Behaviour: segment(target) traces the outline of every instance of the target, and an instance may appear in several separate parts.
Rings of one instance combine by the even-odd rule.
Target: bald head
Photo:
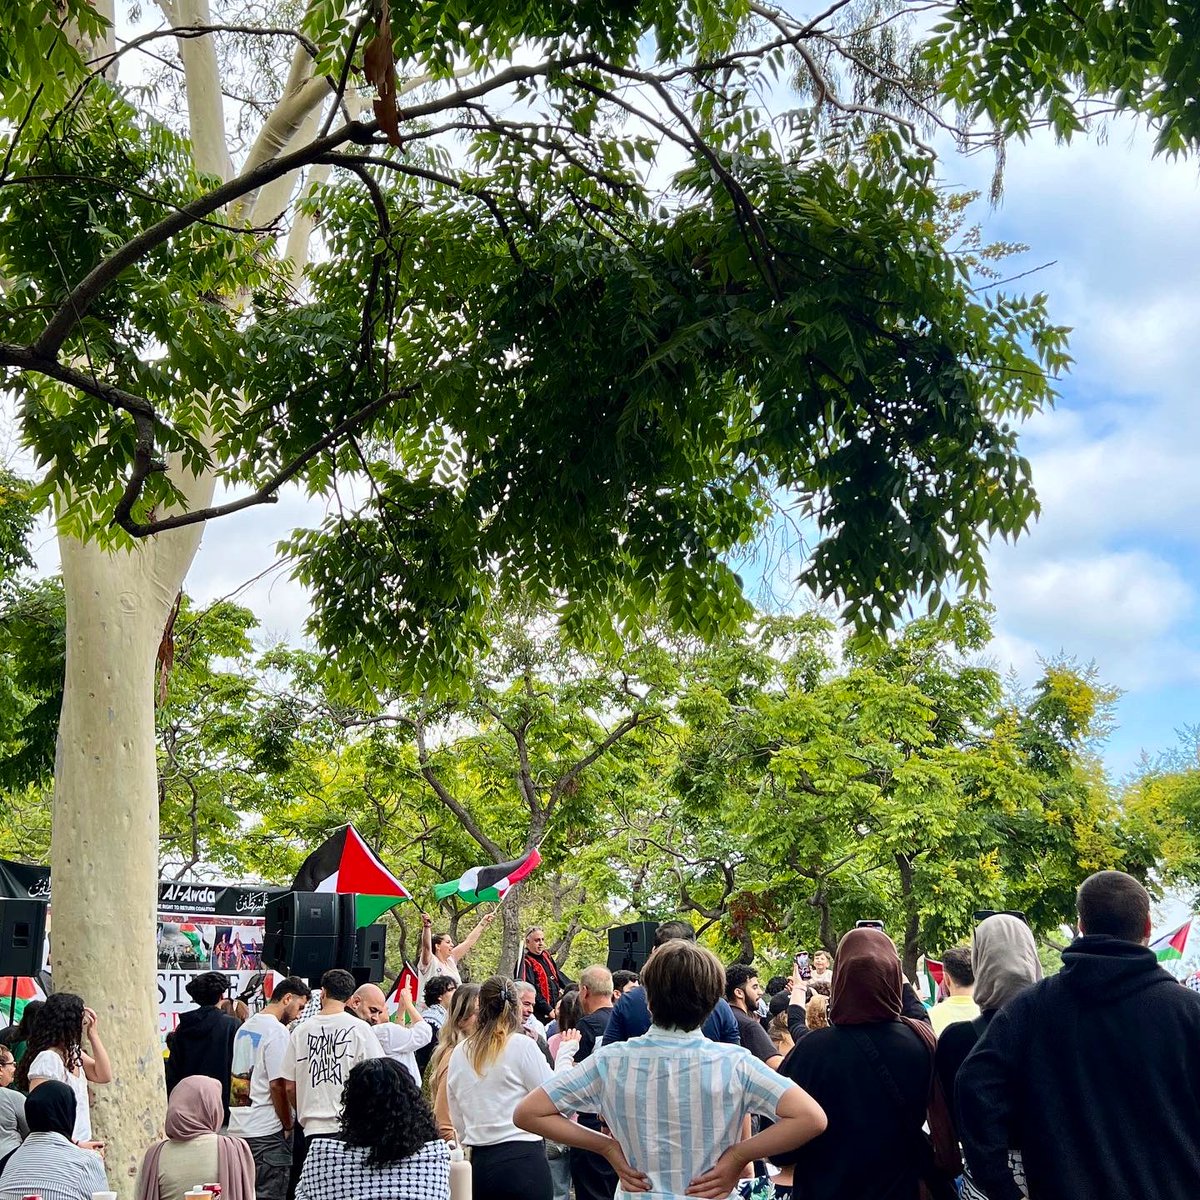
[[[376,984],[364,984],[355,991],[346,1005],[347,1009],[372,1026],[387,1022],[388,1016],[386,997],[381,989]]]

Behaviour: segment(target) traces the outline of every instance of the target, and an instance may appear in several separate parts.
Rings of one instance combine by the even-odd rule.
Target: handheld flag
[[[390,1017],[394,1017],[401,1009],[401,993],[406,993],[415,1005],[419,1004],[418,996],[419,978],[417,971],[406,959],[401,970],[387,996],[387,1006]]]
[[[38,981],[30,977],[10,977],[0,977],[0,1015],[7,1021],[11,1010],[14,1025],[20,1021],[27,1003],[36,1000],[43,1001],[47,998]]]
[[[292,886],[293,891],[352,893],[357,895],[356,921],[359,927],[370,925],[395,905],[411,899],[410,894],[369,847],[352,825],[348,824],[334,832],[325,842],[310,854],[301,867]]]
[[[456,894],[469,903],[501,900],[511,887],[527,878],[541,862],[540,854],[535,847],[520,859],[497,864],[474,867],[465,872],[459,879],[436,885],[433,890],[436,898],[442,900]]]
[[[938,1000],[941,995],[944,984],[944,968],[942,962],[925,957],[925,972],[929,994],[928,1006],[932,1007]]]
[[[1183,925],[1170,933],[1166,934],[1150,943],[1150,948],[1154,951],[1159,962],[1183,959],[1184,954],[1192,923],[1191,917]]]

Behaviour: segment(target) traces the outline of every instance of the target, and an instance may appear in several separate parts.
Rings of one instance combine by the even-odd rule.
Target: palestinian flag
[[[1183,959],[1193,919],[1189,920],[1172,932],[1164,935],[1150,943],[1150,948],[1154,951],[1159,962]]]
[[[929,995],[927,1005],[931,1007],[937,1002],[944,986],[944,971],[943,964],[939,961],[925,957],[925,972]]]
[[[400,994],[406,991],[414,1004],[419,1006],[418,996],[419,978],[416,969],[406,960],[387,997],[387,1005],[389,1016],[394,1018],[401,1009]]]
[[[337,831],[307,857],[292,886],[292,891],[331,892],[357,895],[356,922],[359,927],[370,925],[395,905],[412,899],[410,894],[368,846],[352,825],[348,824]]]
[[[35,979],[28,977],[10,977],[0,977],[0,1015],[7,1024],[10,1011],[12,1012],[12,1023],[16,1024],[20,1021],[27,1003],[34,1000],[45,1001],[46,995]]]
[[[541,862],[540,854],[535,848],[519,859],[497,864],[474,867],[465,872],[459,879],[435,885],[433,894],[440,901],[456,894],[470,904],[501,900],[511,887],[527,878]]]

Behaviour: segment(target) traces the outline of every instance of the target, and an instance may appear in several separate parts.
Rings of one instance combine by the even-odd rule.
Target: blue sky
[[[1129,124],[1113,123],[1103,133],[1063,148],[1044,138],[1010,150],[1003,202],[993,210],[982,200],[975,213],[990,238],[1030,244],[1029,253],[1008,263],[1012,274],[1054,259],[1055,264],[1022,284],[1051,294],[1053,318],[1075,328],[1071,345],[1077,363],[1056,410],[1029,423],[1022,438],[1044,506],[1038,526],[1014,546],[996,546],[990,556],[991,598],[998,608],[993,661],[1030,681],[1037,676],[1039,659],[1063,653],[1096,665],[1102,679],[1124,691],[1105,761],[1117,778],[1133,767],[1143,749],[1152,754],[1175,745],[1175,729],[1200,719],[1200,538],[1194,516],[1200,509],[1200,474],[1195,465],[1200,409],[1194,402],[1200,376],[1200,273],[1200,190],[1194,165],[1153,159],[1149,138]],[[272,560],[274,543],[296,524],[319,520],[319,511],[292,493],[276,506],[216,522],[208,531],[187,587],[201,601],[232,593]],[[303,593],[278,572],[239,593],[271,634],[298,637],[307,608]],[[987,190],[991,160],[947,160],[943,174],[949,186]]]

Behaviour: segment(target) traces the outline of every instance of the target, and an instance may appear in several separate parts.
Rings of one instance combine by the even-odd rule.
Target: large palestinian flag
[[[535,848],[519,859],[497,864],[474,867],[465,872],[459,879],[435,885],[433,894],[440,900],[456,895],[472,904],[484,901],[500,901],[511,887],[527,878],[541,862],[540,854]]]
[[[1175,930],[1151,942],[1150,947],[1156,954],[1157,959],[1161,962],[1182,959],[1187,943],[1193,919],[1189,920]]]
[[[399,903],[411,900],[411,896],[395,876],[387,869],[354,828],[348,824],[338,830],[305,860],[292,886],[293,891],[349,893],[357,894],[356,921],[359,928],[372,924],[384,913]]]

